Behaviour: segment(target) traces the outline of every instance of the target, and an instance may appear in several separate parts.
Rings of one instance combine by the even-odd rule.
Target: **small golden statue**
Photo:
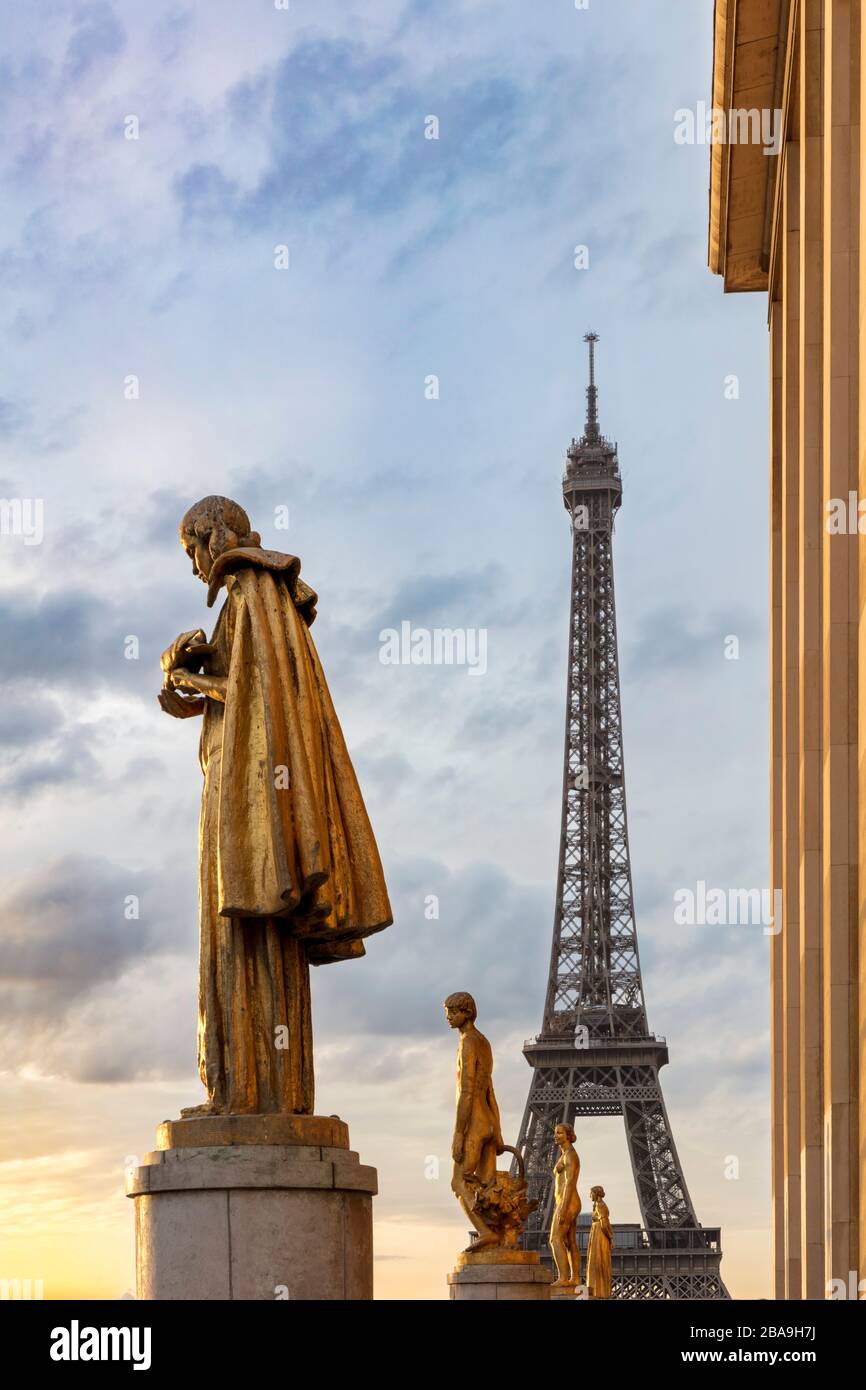
[[[609,1299],[611,1295],[613,1233],[609,1218],[609,1210],[604,1200],[604,1188],[598,1185],[591,1188],[590,1196],[593,1202],[593,1212],[587,1259],[587,1283],[590,1299]]]
[[[175,718],[203,717],[198,759],[204,775],[200,827],[200,962],[198,1060],[208,1102],[183,1114],[313,1113],[314,1089],[309,966],[363,956],[363,938],[391,924],[392,916],[376,844],[310,630],[316,614],[317,595],[301,579],[298,558],[264,549],[242,506],[225,497],[209,496],[189,509],[180,523],[180,541],[212,605],[222,589],[227,594],[209,642],[200,628],[182,633],[162,655],[161,709]]]
[[[521,1156],[502,1140],[499,1110],[492,1084],[493,1058],[490,1043],[475,1026],[477,1011],[473,997],[465,992],[456,992],[443,1002],[448,1024],[460,1032],[457,1062],[457,1108],[452,1147],[452,1188],[467,1218],[478,1233],[478,1238],[463,1253],[476,1253],[488,1247],[516,1248],[527,1217],[538,1204],[527,1200],[527,1185]],[[496,1157],[507,1151],[514,1153],[518,1160],[519,1176],[515,1177],[505,1170],[496,1170]]]
[[[553,1290],[573,1288],[580,1284],[580,1252],[577,1242],[577,1219],[581,1210],[581,1202],[577,1186],[580,1170],[580,1159],[574,1147],[576,1135],[571,1125],[562,1123],[555,1127],[554,1136],[561,1152],[554,1168],[554,1210],[550,1234],[550,1241],[558,1276],[553,1286]]]

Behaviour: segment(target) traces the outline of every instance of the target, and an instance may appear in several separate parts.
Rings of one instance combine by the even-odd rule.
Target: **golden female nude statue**
[[[209,643],[200,629],[182,633],[163,654],[161,708],[177,719],[201,714],[200,762],[204,777],[200,827],[200,962],[198,1059],[208,1103],[184,1114],[313,1113],[314,1091],[309,966],[364,955],[363,938],[391,924],[392,916],[376,844],[310,631],[316,612],[316,594],[300,579],[298,558],[264,549],[243,508],[229,499],[211,495],[190,508],[180,523],[180,540],[197,577],[208,586],[208,607],[224,589],[226,596]]]
[[[554,1167],[554,1209],[550,1235],[550,1241],[558,1276],[552,1288],[571,1288],[580,1284],[580,1252],[577,1242],[576,1229],[581,1203],[577,1187],[580,1170],[580,1161],[574,1146],[576,1136],[571,1124],[561,1123],[555,1127],[554,1138],[560,1149],[560,1156]]]
[[[590,1195],[593,1202],[593,1212],[587,1259],[587,1284],[590,1298],[599,1299],[609,1299],[611,1295],[613,1234],[603,1187],[593,1186]]]

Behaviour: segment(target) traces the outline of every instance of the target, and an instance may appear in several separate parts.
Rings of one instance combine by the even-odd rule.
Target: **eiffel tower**
[[[517,1147],[525,1160],[531,1195],[540,1203],[528,1222],[524,1243],[551,1261],[548,1239],[553,1203],[552,1169],[559,1152],[552,1136],[557,1123],[579,1124],[585,1117],[623,1115],[643,1226],[614,1226],[613,1299],[728,1299],[720,1274],[720,1231],[699,1225],[679,1162],[659,1080],[659,1070],[669,1061],[666,1040],[649,1033],[638,954],[627,825],[612,549],[614,518],[623,498],[617,447],[599,432],[595,375],[595,333],[588,333],[589,379],[585,430],[568,450],[562,491],[572,530],[572,578],[560,849],[551,959],[541,1034],[523,1046],[533,1074]],[[586,1249],[587,1226],[583,1223],[578,1242]]]

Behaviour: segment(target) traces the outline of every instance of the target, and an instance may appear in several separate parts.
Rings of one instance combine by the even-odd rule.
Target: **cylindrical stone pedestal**
[[[372,1197],[377,1191],[376,1170],[359,1164],[358,1155],[349,1150],[348,1126],[335,1117],[265,1115],[257,1116],[205,1116],[166,1122],[158,1129],[158,1148],[127,1176],[127,1194],[135,1202],[137,1298],[143,1300],[361,1300],[373,1298]]]
[[[460,1255],[454,1271],[448,1275],[450,1300],[548,1300],[553,1277],[541,1263],[538,1253],[497,1247],[493,1247],[477,1252],[468,1251]]]

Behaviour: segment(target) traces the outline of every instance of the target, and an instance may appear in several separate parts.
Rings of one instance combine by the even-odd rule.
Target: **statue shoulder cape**
[[[280,574],[288,584],[295,604],[309,627],[316,617],[317,594],[299,578],[301,564],[298,557],[256,547],[239,547],[223,552],[214,562],[209,579],[207,603],[211,608],[227,576],[245,568],[265,569]]]

